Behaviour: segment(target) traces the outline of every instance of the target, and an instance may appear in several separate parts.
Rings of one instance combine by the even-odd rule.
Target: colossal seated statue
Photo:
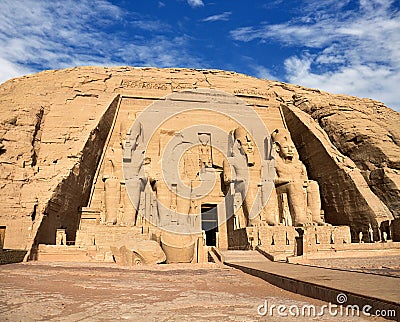
[[[125,179],[126,189],[129,190],[130,199],[135,210],[134,218],[130,219],[134,225],[137,219],[137,215],[139,208],[140,196],[146,185],[147,181],[144,169],[145,159],[145,152],[143,144],[144,136],[142,123],[136,122],[128,134],[128,137],[125,144],[123,157],[124,165],[127,169]]]
[[[230,151],[230,156],[228,157],[229,165],[234,169],[234,177],[232,178],[228,164],[224,163],[224,179],[226,183],[234,183],[234,190],[240,192],[245,219],[239,217],[239,222],[241,222],[240,228],[244,226],[273,225],[277,224],[272,210],[266,208],[267,202],[269,197],[268,180],[264,180],[263,176],[267,177],[266,173],[268,172],[267,160],[261,159],[257,159],[255,155],[255,146],[252,137],[248,132],[241,128],[237,128],[231,132],[232,140]]]
[[[293,226],[305,226],[313,224],[323,225],[325,224],[321,217],[321,204],[318,184],[316,181],[308,180],[306,169],[303,163],[299,160],[297,151],[292,140],[289,132],[284,129],[276,129],[272,134],[272,138],[274,143],[276,154],[276,173],[275,184],[277,195],[286,194],[289,209],[292,220]]]

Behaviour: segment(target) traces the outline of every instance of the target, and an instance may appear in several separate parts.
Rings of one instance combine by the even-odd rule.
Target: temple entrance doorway
[[[217,246],[218,221],[218,217],[217,206],[216,204],[210,204],[206,203],[208,204],[202,204],[201,207],[201,218],[202,228],[205,232],[206,238],[206,245],[209,246]]]

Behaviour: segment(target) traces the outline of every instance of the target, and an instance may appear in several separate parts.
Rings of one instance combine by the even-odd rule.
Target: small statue
[[[114,225],[117,223],[117,219],[118,209],[120,197],[120,181],[115,175],[115,169],[113,149],[111,147],[108,153],[108,158],[105,165],[104,170],[103,178],[102,179],[104,183],[104,194],[105,216],[104,220],[106,224],[110,224]]]
[[[374,232],[372,227],[370,223],[369,226],[368,231],[370,242],[374,242]]]
[[[212,156],[211,139],[211,135],[207,133],[199,133],[198,136],[199,142],[202,143],[198,146],[199,160],[199,164],[200,168],[206,167],[207,168],[211,168],[213,165]]]
[[[66,245],[66,233],[65,229],[57,229],[56,234],[56,245]]]
[[[312,224],[325,225],[321,217],[321,203],[318,183],[316,181],[308,180],[306,169],[304,165],[298,158],[298,154],[288,131],[281,129],[277,129],[272,133],[272,137],[277,154],[276,159],[276,173],[275,186],[278,195],[286,193],[289,207],[290,214],[293,219],[294,226],[303,226]]]
[[[361,230],[359,233],[359,243],[363,243],[363,233]]]

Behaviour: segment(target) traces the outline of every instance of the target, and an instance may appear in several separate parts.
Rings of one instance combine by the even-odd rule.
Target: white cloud
[[[310,48],[312,54],[306,54],[290,57],[285,61],[286,79],[290,82],[307,86],[320,88],[328,91],[378,99],[395,108],[400,108],[400,92],[397,87],[400,82],[400,12],[391,8],[395,1],[387,0],[360,0],[358,8],[350,11],[343,8],[350,1],[322,0],[307,0],[304,16],[284,23],[272,25],[264,24],[257,28],[253,27],[244,27],[232,31],[231,35],[235,40],[248,42],[257,39],[270,42],[275,41],[289,47],[303,47]]]
[[[1,0],[0,6],[0,81],[4,81],[10,77],[14,77],[44,69],[57,69],[82,65],[98,65],[102,66],[121,65],[150,66],[164,67],[189,66],[201,67],[201,63],[197,58],[190,55],[187,50],[190,39],[186,37],[168,37],[172,32],[172,28],[158,21],[143,17],[133,13],[126,13],[106,0],[83,0],[79,1],[69,0],[58,1],[34,0],[15,1],[11,0]],[[123,25],[129,31],[124,33],[119,25]],[[164,35],[157,34],[157,30],[163,30]],[[145,32],[150,32],[151,36],[143,37]]]
[[[1,69],[0,78],[0,84],[8,80],[9,79],[23,75],[34,73],[35,71],[13,63],[4,59],[0,57],[0,71]]]
[[[254,71],[255,69],[255,76],[259,78],[271,80],[278,80],[279,78],[273,74],[270,70],[264,67],[264,66],[257,65],[255,66],[250,66]]]
[[[192,7],[199,7],[204,6],[204,4],[202,0],[187,0],[188,4]]]
[[[224,13],[216,15],[213,15],[206,18],[201,21],[205,22],[209,22],[222,21],[228,21],[230,16],[233,13],[231,12],[224,12]]]
[[[115,54],[124,61],[135,61],[137,66],[149,66],[172,67],[180,67],[185,66],[195,68],[201,68],[202,64],[197,58],[191,56],[186,52],[185,47],[186,42],[188,41],[186,37],[175,37],[172,39],[167,39],[162,36],[158,36],[144,44],[135,44],[133,43],[125,45],[124,48],[117,49]]]
[[[322,73],[316,73],[311,71],[311,66],[316,63],[314,58],[309,55],[304,55],[300,57],[295,56],[291,57],[285,61],[285,68],[287,72],[287,76],[290,82],[335,93],[344,93],[361,97],[374,98],[384,102],[390,107],[400,110],[400,95],[398,92],[400,81],[400,74],[392,72],[391,67],[374,64],[369,65],[361,64],[353,64],[349,66],[343,66],[333,71],[329,71]]]

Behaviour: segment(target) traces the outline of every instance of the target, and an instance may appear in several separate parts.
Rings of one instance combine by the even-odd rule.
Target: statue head
[[[200,142],[203,146],[205,146],[210,144],[210,135],[207,133],[198,133],[198,138]]]
[[[276,129],[272,134],[272,138],[274,143],[276,152],[278,153],[281,158],[287,161],[292,161],[296,154],[296,149],[292,140],[290,134],[287,130],[283,129]]]
[[[254,143],[252,138],[249,133],[245,130],[239,127],[234,130],[234,139],[240,144],[241,148],[246,156],[247,156],[247,159],[248,165],[254,165]]]

